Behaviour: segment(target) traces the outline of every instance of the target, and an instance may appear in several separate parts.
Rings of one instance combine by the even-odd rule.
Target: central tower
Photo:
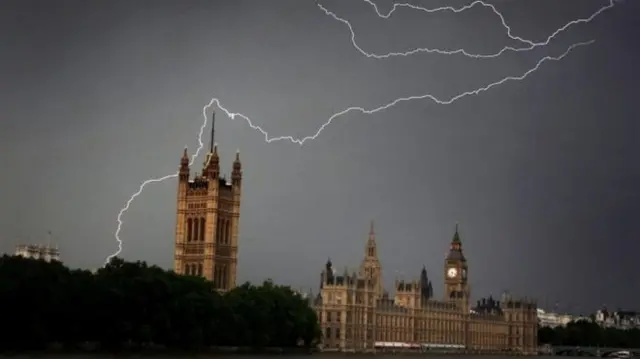
[[[360,275],[371,280],[374,284],[376,295],[380,298],[383,293],[382,272],[382,268],[378,257],[376,239],[374,228],[374,222],[371,220],[369,235],[365,249],[365,254],[360,267]]]
[[[177,274],[200,276],[212,281],[216,289],[226,291],[236,287],[236,280],[238,245],[238,230],[242,182],[242,170],[238,151],[233,164],[230,181],[220,175],[219,157],[215,140],[215,110],[212,115],[210,147],[201,174],[195,173],[194,177],[190,179],[190,162],[186,147],[180,162],[177,201],[177,212],[174,257],[174,270]]]

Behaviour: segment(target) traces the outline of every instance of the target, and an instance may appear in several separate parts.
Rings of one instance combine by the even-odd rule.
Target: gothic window
[[[226,244],[229,244],[230,242],[230,234],[230,220],[227,220],[226,223],[226,230],[227,234],[226,239]]]
[[[188,219],[187,220],[187,240],[189,243],[192,239],[193,232],[192,223],[192,219],[190,218]]]
[[[221,243],[222,235],[222,222],[220,218],[217,218],[216,233],[216,243]]]
[[[222,244],[226,244],[227,242],[227,221],[228,220],[224,219],[222,221]]]
[[[200,222],[199,218],[195,218],[193,223],[194,231],[193,237],[193,241],[198,241],[200,236],[199,231],[200,226],[199,223]]]
[[[184,266],[184,273],[185,275],[189,275],[189,266],[190,265],[186,264]]]
[[[198,265],[197,270],[197,274],[198,276],[202,276],[203,272],[203,267],[201,263],[199,264]]]
[[[204,242],[205,238],[205,219],[203,216],[200,220],[200,228],[199,232],[200,238],[198,239],[202,242]]]

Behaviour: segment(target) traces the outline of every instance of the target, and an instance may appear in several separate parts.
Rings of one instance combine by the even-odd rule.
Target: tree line
[[[48,263],[44,261],[4,255],[0,260],[0,306],[5,314],[2,321],[6,330],[0,337],[0,350],[42,350],[53,346],[65,349],[92,348],[106,350],[147,347],[183,350],[196,350],[212,347],[234,347],[267,348],[312,347],[321,335],[316,314],[307,301],[288,287],[275,285],[269,281],[257,286],[247,283],[223,294],[213,290],[212,283],[198,277],[184,276],[141,262],[130,263],[117,258],[96,272],[69,269],[59,262]]]
[[[640,348],[640,329],[637,328],[629,329],[605,328],[592,321],[586,320],[569,322],[565,327],[560,326],[555,328],[545,327],[538,328],[538,340],[540,344],[550,344],[556,346],[608,347],[609,348]]]

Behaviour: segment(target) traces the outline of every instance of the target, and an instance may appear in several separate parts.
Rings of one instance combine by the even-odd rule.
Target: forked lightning
[[[575,48],[588,45],[595,41],[588,41],[574,44],[567,48],[565,52],[557,56],[546,56],[539,60],[534,67],[518,76],[508,76],[497,81],[471,91],[463,92],[448,99],[439,99],[433,95],[426,94],[397,98],[383,105],[374,108],[366,109],[362,107],[349,107],[330,116],[318,129],[313,135],[300,138],[289,136],[270,137],[267,131],[252,122],[250,118],[240,113],[231,112],[223,106],[219,99],[214,98],[202,108],[203,122],[198,133],[198,146],[190,161],[190,166],[199,155],[204,146],[202,139],[207,123],[207,110],[214,105],[224,112],[231,119],[242,118],[253,129],[261,133],[267,143],[279,141],[288,141],[302,146],[307,141],[316,139],[329,124],[335,119],[350,112],[359,112],[365,114],[371,114],[382,111],[403,102],[415,100],[428,99],[439,105],[448,105],[467,96],[477,95],[494,87],[510,81],[518,81],[522,80],[539,69],[543,63],[550,61],[559,61],[569,54]],[[546,45],[558,34],[574,24],[588,22],[604,11],[613,6],[615,0],[610,0],[609,5],[602,8],[588,18],[571,21],[561,28],[555,31],[546,41],[538,43],[512,35],[511,30],[501,13],[492,5],[477,0],[466,6],[460,8],[446,7],[428,9],[408,4],[395,4],[390,12],[385,15],[379,12],[376,5],[371,0],[363,0],[373,6],[379,17],[387,18],[399,7],[407,7],[428,12],[447,11],[460,12],[470,9],[476,5],[480,5],[491,8],[501,20],[510,38],[528,45],[521,48],[504,47],[500,52],[488,55],[470,54],[463,50],[448,51],[435,49],[416,49],[402,53],[391,53],[383,55],[378,55],[365,52],[355,43],[355,33],[350,23],[346,20],[339,17],[319,4],[318,5],[326,14],[348,25],[351,32],[351,40],[356,49],[368,57],[375,58],[386,58],[394,56],[408,56],[420,52],[435,53],[448,55],[459,54],[475,58],[485,58],[496,57],[508,51],[526,51],[537,47]],[[106,263],[121,253],[123,242],[120,237],[123,224],[122,218],[133,202],[143,191],[146,186],[150,184],[164,181],[178,176],[178,172],[161,177],[149,179],[141,183],[137,191],[133,193],[117,216],[117,227],[114,235],[118,245],[118,250],[106,258]]]
[[[446,50],[434,48],[417,48],[403,52],[391,52],[384,54],[377,54],[368,52],[363,49],[357,44],[355,30],[349,21],[337,15],[318,3],[318,7],[327,15],[345,24],[348,28],[351,34],[351,41],[356,50],[367,57],[372,58],[381,59],[399,56],[408,56],[420,53],[434,53],[446,55],[452,55],[459,54],[473,58],[495,58],[509,51],[518,52],[529,51],[535,48],[546,46],[557,36],[572,26],[583,23],[589,23],[602,13],[614,7],[616,0],[609,0],[608,4],[601,7],[588,17],[572,20],[556,30],[543,41],[537,42],[517,36],[513,35],[511,27],[507,23],[501,12],[492,4],[477,0],[467,5],[457,8],[450,6],[446,6],[434,8],[427,8],[407,3],[394,3],[390,11],[386,14],[381,13],[375,3],[370,0],[363,0],[374,8],[376,14],[381,18],[388,19],[399,7],[404,7],[429,13],[447,11],[458,13],[480,6],[488,8],[499,18],[503,27],[506,31],[507,36],[511,39],[526,45],[522,47],[505,46],[497,52],[488,54],[476,54],[470,53],[463,49],[450,50]]]

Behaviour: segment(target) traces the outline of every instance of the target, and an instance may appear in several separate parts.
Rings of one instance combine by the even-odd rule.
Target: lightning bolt
[[[460,54],[468,57],[477,59],[496,58],[509,51],[518,52],[529,51],[538,47],[542,47],[547,45],[558,35],[572,26],[583,23],[589,23],[599,15],[615,6],[615,0],[609,0],[609,4],[600,8],[590,16],[586,18],[577,19],[569,22],[555,31],[543,41],[537,42],[513,35],[511,27],[507,23],[502,13],[498,11],[494,5],[478,0],[464,6],[457,8],[450,6],[446,6],[435,8],[426,8],[411,4],[405,3],[395,3],[392,8],[386,15],[380,12],[376,4],[370,0],[363,0],[372,6],[379,17],[387,19],[393,14],[397,8],[405,7],[429,13],[433,13],[443,11],[449,11],[459,13],[471,9],[476,6],[481,6],[489,8],[497,15],[506,31],[507,36],[511,39],[527,45],[522,47],[515,47],[507,46],[495,53],[487,54],[476,54],[470,53],[463,49],[450,50],[446,50],[434,48],[416,48],[403,52],[392,52],[385,54],[378,54],[367,52],[358,45],[356,41],[356,34],[350,22],[330,11],[318,2],[317,5],[324,13],[332,18],[345,24],[348,28],[351,34],[351,40],[352,44],[357,51],[369,58],[381,59],[400,56],[406,57],[419,53],[435,53],[445,55],[453,55]]]
[[[545,62],[562,60],[575,48],[588,45],[594,42],[594,40],[572,44],[561,54],[557,56],[546,56],[540,59],[533,68],[518,76],[508,76],[497,81],[471,91],[462,92],[448,99],[442,100],[430,94],[417,95],[397,98],[383,105],[374,108],[366,109],[362,107],[349,107],[330,116],[318,129],[313,135],[300,138],[289,136],[270,137],[267,131],[254,124],[250,118],[240,113],[231,112],[222,105],[219,99],[214,98],[202,108],[203,121],[198,134],[198,146],[189,163],[190,167],[199,155],[204,146],[202,139],[207,123],[207,110],[215,104],[221,110],[232,120],[239,118],[245,120],[249,127],[261,133],[264,137],[265,142],[288,141],[301,146],[307,141],[316,139],[329,124],[335,119],[351,112],[359,112],[365,114],[373,114],[387,109],[403,102],[428,99],[439,105],[449,105],[456,101],[469,96],[477,95],[499,85],[512,81],[521,81],[539,69]],[[448,51],[435,49],[427,49],[421,48],[402,53],[391,53],[384,55],[370,54],[361,49],[355,41],[355,33],[350,23],[334,14],[319,4],[317,5],[327,14],[349,26],[351,33],[351,39],[354,46],[362,53],[368,57],[377,58],[385,58],[395,56],[407,56],[421,52],[447,54],[445,55],[461,54],[475,58],[485,58],[496,57],[507,51],[524,51],[548,44],[556,35],[574,24],[588,22],[604,11],[614,6],[614,0],[610,0],[609,5],[602,8],[588,18],[575,20],[557,30],[543,42],[537,43],[514,36],[500,12],[491,5],[478,0],[466,6],[460,8],[446,7],[431,9],[423,8],[408,4],[394,4],[393,9],[386,15],[381,14],[374,3],[369,0],[364,0],[372,5],[379,16],[387,18],[399,7],[408,7],[428,12],[445,11],[461,12],[469,9],[476,5],[480,5],[491,8],[500,18],[510,38],[528,44],[528,47],[517,48],[505,47],[498,53],[489,55],[471,54],[463,50]],[[107,257],[105,264],[122,252],[123,242],[120,237],[123,224],[123,216],[129,209],[134,200],[141,194],[148,185],[172,179],[178,177],[178,172],[164,176],[149,179],[141,183],[137,191],[131,195],[125,205],[119,212],[117,218],[117,226],[114,236],[118,244],[118,250]]]
[[[312,135],[301,138],[297,138],[290,136],[269,137],[269,133],[257,125],[254,125],[250,118],[240,113],[232,113],[221,105],[218,99],[211,100],[229,117],[234,120],[238,117],[246,121],[251,128],[261,133],[267,143],[282,141],[288,141],[302,146],[307,141],[316,139],[328,125],[329,125],[337,118],[351,112],[359,112],[365,114],[373,114],[387,109],[403,102],[418,100],[428,99],[439,105],[448,105],[468,96],[476,95],[489,90],[494,87],[512,81],[521,81],[539,69],[545,62],[562,60],[565,57],[575,48],[589,45],[595,42],[594,40],[573,44],[561,54],[557,56],[546,56],[539,60],[533,68],[518,76],[509,76],[505,77],[500,80],[474,90],[463,92],[448,99],[442,100],[430,94],[417,95],[397,98],[383,105],[374,108],[366,109],[362,107],[349,107],[330,116],[326,122],[321,125],[316,132]]]
[[[122,248],[123,242],[119,237],[123,223],[122,217],[129,209],[134,200],[141,194],[147,185],[154,183],[162,182],[166,180],[175,178],[178,176],[178,172],[175,173],[156,178],[149,179],[141,183],[137,191],[130,196],[125,205],[119,212],[117,218],[117,228],[114,235],[118,245],[117,251],[107,257],[104,264],[108,264],[112,258],[117,257],[122,252],[123,246]],[[208,104],[204,106],[202,110],[203,122],[199,130],[198,137],[198,146],[195,152],[191,157],[189,164],[190,167],[199,155],[204,146],[204,143],[202,139],[204,132],[208,122],[207,119],[207,111],[218,99],[212,99]]]

